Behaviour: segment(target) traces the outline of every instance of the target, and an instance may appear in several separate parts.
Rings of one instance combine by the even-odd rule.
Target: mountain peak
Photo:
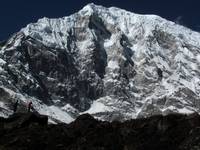
[[[81,13],[85,15],[92,15],[96,6],[94,3],[91,3],[87,5],[83,7],[84,8],[80,10],[80,14]]]
[[[100,5],[97,5],[93,3],[90,3],[86,5],[86,7],[85,5],[83,9],[91,8],[94,9],[96,7],[100,7]],[[102,7],[102,6],[101,5],[101,7]]]
[[[0,65],[2,69],[0,80],[4,89],[8,89],[13,92],[5,92],[9,100],[16,96],[24,101],[31,98],[37,107],[37,111],[61,120],[70,121],[81,113],[87,113],[104,120],[122,120],[139,117],[145,117],[154,114],[166,114],[172,112],[190,113],[195,111],[199,112],[200,106],[198,101],[200,94],[200,74],[199,70],[200,62],[200,34],[189,29],[155,15],[141,15],[126,11],[115,7],[107,8],[93,4],[88,4],[83,9],[76,13],[66,17],[54,19],[43,18],[34,23],[29,24],[17,34],[9,39],[2,49],[0,54],[0,58],[7,63]]]

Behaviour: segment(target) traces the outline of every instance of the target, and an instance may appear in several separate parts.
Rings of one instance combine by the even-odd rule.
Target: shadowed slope
[[[195,148],[200,148],[198,145],[199,141],[199,136],[200,116],[196,114],[189,115],[189,116],[177,114],[173,114],[166,116],[160,116],[162,115],[155,116],[145,119],[130,120],[122,123],[117,121],[110,123],[96,120],[91,116],[87,114],[78,117],[75,121],[70,124],[65,124],[49,125],[45,124],[46,117],[29,113],[31,114],[17,114],[8,119],[1,118],[0,123],[0,149],[3,150],[46,150],[110,150],[145,150],[149,149],[158,150],[192,150]]]

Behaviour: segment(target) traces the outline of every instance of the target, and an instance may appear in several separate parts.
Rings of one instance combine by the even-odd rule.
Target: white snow
[[[185,108],[179,109],[178,108],[179,113],[185,114],[189,114],[194,113],[194,110],[189,109],[184,107]]]
[[[52,106],[48,107],[48,109],[46,113],[46,115],[51,116],[54,118],[55,118],[63,122],[68,123],[72,122],[74,119],[75,118],[73,118],[67,113],[63,111],[59,108],[55,106]]]
[[[2,59],[0,57],[0,66],[4,65],[6,62]]]
[[[116,61],[110,60],[108,63],[108,67],[114,69],[119,68],[118,62]]]
[[[4,108],[5,107],[4,103],[0,101],[0,107]]]
[[[112,91],[115,87],[119,87],[115,92],[119,93],[122,92],[125,96],[117,97],[112,92],[104,97],[94,100],[89,109],[83,113],[97,114],[95,113],[118,111],[126,116],[136,117],[142,111],[144,106],[152,104],[154,100],[165,97],[170,98],[174,98],[179,101],[182,108],[178,108],[175,104],[169,107],[162,109],[162,111],[169,109],[175,112],[186,113],[192,112],[194,110],[184,106],[191,104],[192,100],[186,100],[182,97],[175,97],[174,95],[184,88],[193,92],[197,100],[200,96],[200,74],[199,70],[200,64],[200,34],[189,29],[155,15],[143,15],[137,14],[114,7],[106,8],[92,4],[91,3],[78,12],[70,16],[56,19],[43,18],[39,19],[37,23],[31,23],[8,41],[13,47],[3,48],[3,51],[12,51],[14,47],[19,46],[22,38],[21,33],[34,38],[48,47],[62,49],[67,49],[70,31],[75,36],[76,34],[81,35],[71,43],[72,50],[76,50],[80,58],[74,58],[84,60],[90,64],[89,56],[93,55],[93,51],[95,47],[94,41],[98,39],[94,29],[88,28],[88,23],[91,15],[96,14],[103,22],[106,27],[112,34],[109,39],[103,39],[100,44],[107,54],[107,66],[105,76],[103,80],[105,87],[108,83]],[[71,122],[74,118],[67,112],[80,112],[69,104],[61,107],[51,106],[47,106],[37,99],[29,97],[15,92],[7,88],[3,88],[13,97],[19,97],[24,104],[31,99],[38,112],[67,123]],[[122,81],[117,77],[121,76],[120,68],[127,59],[123,53],[123,47],[120,43],[122,35],[125,35],[130,43],[129,47],[133,53],[130,59],[134,61],[134,67],[130,67],[125,68],[131,77],[131,71],[136,70],[136,75],[130,78],[128,82],[123,86]],[[155,30],[165,33],[172,38],[173,43],[169,49],[161,46],[155,38],[153,34]],[[158,76],[156,70],[157,66],[163,70],[163,78],[161,82],[157,80]],[[84,64],[81,63],[79,67],[81,74],[84,73]],[[3,66],[6,62],[0,58],[0,65]],[[54,79],[48,77],[48,81],[54,82]],[[78,33],[76,29],[84,29]],[[52,102],[60,102],[59,98]],[[57,86],[67,86],[61,83]],[[124,93],[119,89],[124,87]],[[124,100],[126,95],[130,99]],[[32,78],[28,74],[27,79]],[[151,36],[153,41],[149,42]],[[168,41],[163,41],[166,45]],[[184,47],[185,44],[190,47]],[[0,106],[4,107],[2,102]],[[25,66],[27,70],[29,66]],[[3,68],[0,69],[3,73]],[[55,121],[49,120],[53,123]],[[9,67],[14,68],[11,65]]]
[[[97,101],[94,101],[91,106],[90,109],[84,112],[85,113],[93,114],[101,112],[105,112],[110,111],[110,108],[106,106],[102,103]]]
[[[7,88],[3,87],[0,88],[2,88],[7,92],[8,92],[13,99],[16,98],[21,101],[20,103],[25,105],[26,106],[30,100],[33,104],[34,109],[38,111],[41,114],[46,115],[50,117],[49,119],[51,120],[49,120],[52,124],[53,122],[51,118],[53,118],[63,122],[68,123],[72,122],[75,119],[71,117],[68,113],[64,111],[60,108],[55,106],[48,106],[42,103],[38,100],[34,98],[31,98],[23,96],[22,94],[16,93],[13,91]],[[0,107],[5,108],[7,107],[5,107],[3,102],[0,102]]]
[[[171,110],[179,113],[185,114],[189,114],[194,113],[194,109],[184,107],[180,109],[177,109],[177,108],[173,106],[169,106],[169,107],[162,109],[163,112],[167,110]]]
[[[200,61],[200,55],[199,53],[196,57],[196,59],[199,63]]]

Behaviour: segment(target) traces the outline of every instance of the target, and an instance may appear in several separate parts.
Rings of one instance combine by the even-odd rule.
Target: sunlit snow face
[[[26,60],[20,61],[25,57],[23,52],[19,54],[14,51],[20,52],[19,48],[23,42],[25,45],[22,51],[27,49],[31,59],[37,67],[36,72],[49,92],[51,98],[52,106],[46,105],[41,99],[31,95],[21,93],[20,99],[23,101],[31,97],[38,112],[45,114],[65,122],[71,122],[77,115],[87,112],[101,119],[111,119],[112,114],[122,116],[126,119],[150,115],[158,113],[164,113],[169,111],[190,113],[198,108],[198,101],[200,85],[199,77],[200,55],[200,37],[199,33],[195,32],[155,15],[142,15],[136,14],[117,8],[107,8],[90,4],[77,13],[67,17],[55,19],[42,18],[36,23],[30,24],[24,28],[17,34],[8,40],[7,44],[1,49],[0,70],[2,74],[8,82],[7,88],[11,86],[14,93],[19,94],[15,87],[21,88],[23,84],[28,83],[31,85],[28,89],[34,88],[40,90],[41,86],[38,80],[34,77],[30,71],[30,66]],[[18,75],[22,84],[17,83],[13,84],[8,73],[2,68],[7,62],[14,73]],[[163,73],[163,78],[159,79],[157,71],[157,67],[161,69]],[[4,103],[0,103],[0,107],[4,107]],[[2,79],[2,85],[6,83]],[[19,67],[21,64],[24,70]],[[10,58],[8,62],[6,58]]]

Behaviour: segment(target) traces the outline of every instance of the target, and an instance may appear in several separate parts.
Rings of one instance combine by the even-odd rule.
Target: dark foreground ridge
[[[91,116],[87,114],[79,116],[75,121],[69,124],[59,124],[55,125],[47,123],[48,117],[31,113],[25,114],[16,114],[7,119],[0,118],[0,150],[200,150],[200,116],[196,114],[187,115],[173,114],[166,116],[155,116],[145,119],[140,119],[132,120],[121,123],[117,121],[110,123],[96,120]]]

